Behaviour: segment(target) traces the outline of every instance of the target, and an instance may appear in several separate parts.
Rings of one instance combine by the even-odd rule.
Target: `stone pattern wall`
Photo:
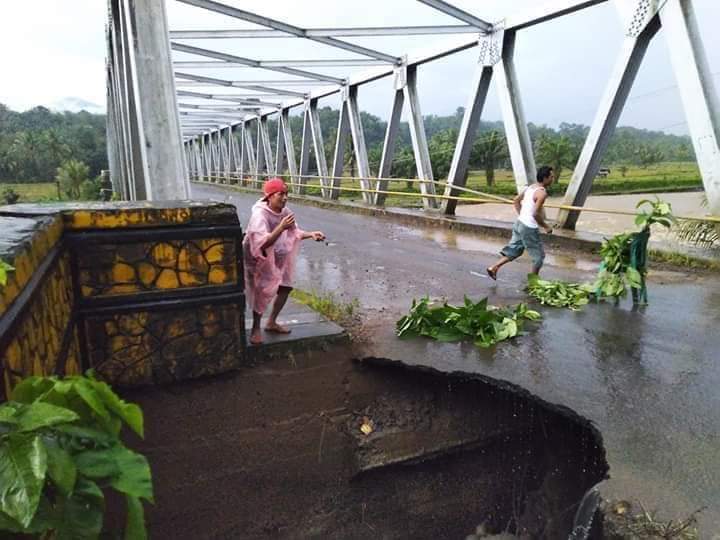
[[[236,367],[241,351],[238,329],[243,322],[240,313],[235,305],[205,305],[198,307],[168,311],[147,311],[88,317],[85,323],[90,363],[103,378],[124,385],[162,384],[231,370]]]
[[[238,277],[236,244],[232,238],[204,238],[195,240],[166,240],[153,242],[83,246],[77,253],[80,291],[83,297],[108,296],[197,287],[237,284]]]
[[[30,300],[26,310],[26,315],[19,320],[2,352],[3,376],[6,393],[25,376],[32,375],[43,376],[56,374],[58,370],[58,362],[65,359],[63,347],[68,348],[71,342],[75,340],[74,329],[71,324],[74,303],[69,255],[66,251],[59,257],[39,288]],[[76,357],[59,369],[63,373],[71,374],[80,372]]]
[[[91,367],[112,384],[135,385],[172,382],[231,370],[242,364],[245,349],[244,302],[240,247],[240,229],[234,207],[225,204],[180,202],[155,205],[136,203],[43,206],[21,205],[0,208],[0,259],[14,267],[5,286],[0,285],[0,400],[5,399],[19,380],[30,375],[77,374]]]

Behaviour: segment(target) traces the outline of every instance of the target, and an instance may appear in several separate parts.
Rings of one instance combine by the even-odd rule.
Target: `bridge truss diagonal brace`
[[[593,181],[599,170],[601,159],[613,134],[649,44],[660,28],[660,21],[657,14],[637,36],[626,36],[621,51],[602,98],[599,107],[569,184],[563,200],[563,205],[583,206],[589,194]],[[569,211],[560,209],[556,221],[564,229],[574,229],[580,212],[576,210]]]
[[[355,157],[360,178],[360,185],[362,189],[368,190],[371,188],[369,179],[370,177],[370,172],[367,148],[365,140],[357,94],[358,94],[358,85],[348,87],[347,100],[347,110],[354,152]],[[364,203],[371,204],[373,199],[372,194],[368,191],[362,192]]]
[[[121,46],[126,93],[120,97],[125,101],[128,123],[122,122],[120,129],[128,134],[124,139],[129,146],[128,151],[132,153],[133,183],[136,191],[132,194],[135,199],[165,200],[188,199],[190,192],[186,162],[177,107],[168,34],[165,2],[133,2],[129,0],[110,0],[110,26],[115,34],[114,42]]]
[[[378,173],[379,180],[376,183],[376,192],[374,198],[374,204],[377,206],[383,206],[386,199],[386,194],[380,192],[387,191],[389,183],[387,179],[390,175],[391,171],[392,161],[394,155],[402,112],[404,103],[404,82],[405,73],[400,74],[396,71],[395,78],[396,78],[394,96],[385,135]]]
[[[331,184],[333,188],[332,190],[323,189],[322,193],[324,197],[334,199],[339,198],[339,189],[344,168],[344,164],[345,146],[347,137],[350,133],[350,125],[347,99],[343,99],[340,105],[340,109],[338,117],[338,125],[337,129],[332,172],[332,179]]]
[[[298,191],[299,194],[304,194],[309,170],[309,157],[311,139],[321,185],[325,188],[331,187],[328,182],[328,171],[324,148],[324,144],[318,110],[318,99],[310,99],[305,102],[300,171],[300,185]]]
[[[410,117],[409,125],[411,138],[417,171],[417,175],[420,180],[420,189],[423,196],[423,206],[427,209],[438,209],[437,199],[433,197],[435,193],[433,173],[429,153],[429,149],[417,91],[417,66],[406,66],[406,83],[403,90],[405,99],[409,106]],[[427,179],[431,182],[421,182]]]
[[[709,205],[710,212],[714,215],[720,215],[720,103],[701,40],[692,1],[688,0],[668,0],[660,14],[664,34],[669,46],[671,61],[677,82],[683,106]]]
[[[290,176],[291,183],[298,183],[296,156],[293,141],[289,115],[290,109],[282,109],[278,116],[278,123],[277,144],[275,174],[282,174],[285,169],[285,165],[287,162],[287,169]]]
[[[496,65],[494,70],[507,143],[518,194],[536,180],[536,165],[529,131],[522,104],[520,91],[515,68],[514,55],[516,31],[506,31],[504,35],[501,61]]]
[[[448,176],[448,185],[445,189],[445,196],[459,196],[459,191],[454,186],[462,187],[466,186],[469,160],[489,88],[493,75],[497,75],[499,96],[508,144],[513,161],[513,168],[517,184],[527,184],[528,169],[534,170],[534,162],[528,129],[524,117],[514,66],[515,31],[505,31],[504,23],[497,23],[491,32],[480,37],[479,42],[479,61],[460,129]],[[443,214],[454,215],[458,201],[445,198],[441,206]]]
[[[245,154],[247,158],[248,171],[253,179],[253,186],[257,187],[259,175],[258,164],[256,158],[256,150],[252,134],[253,124],[258,120],[252,120],[244,124],[243,138],[245,147]]]
[[[262,166],[266,176],[272,176],[274,173],[274,168],[275,164],[273,158],[269,135],[268,120],[268,116],[262,116],[258,124],[258,167]]]

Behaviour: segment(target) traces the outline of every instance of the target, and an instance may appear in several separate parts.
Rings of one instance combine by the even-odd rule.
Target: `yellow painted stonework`
[[[236,242],[232,239],[211,237],[191,240],[172,240],[129,245],[125,244],[90,246],[78,253],[79,279],[82,296],[87,297],[108,296],[177,289],[237,284],[239,279],[237,268]]]
[[[76,300],[84,306],[85,299],[128,296],[127,305],[158,305],[155,300],[180,289],[209,289],[213,287],[241,286],[239,241],[234,232],[224,236],[208,228],[208,237],[197,238],[197,232],[211,226],[238,227],[235,210],[226,205],[184,202],[175,207],[171,203],[158,207],[151,203],[89,204],[80,209],[63,204],[49,209],[39,206],[15,206],[10,217],[0,212],[0,220],[17,220],[17,243],[3,260],[16,269],[9,273],[7,286],[0,286],[0,318],[6,313],[42,266],[46,268],[32,295],[24,300],[7,336],[0,336],[1,399],[24,377],[31,375],[78,374],[91,366],[111,383],[148,384],[221,372],[235,367],[244,345],[243,303],[223,303],[184,308],[181,302],[169,312],[157,310],[112,313],[106,310],[89,311],[74,323],[77,312]],[[128,241],[126,235],[115,241],[112,233],[93,236],[94,241],[61,243],[64,231],[130,229],[151,229],[162,226],[168,235],[165,240]],[[172,226],[192,227],[190,238],[185,240],[181,231],[173,238]]]

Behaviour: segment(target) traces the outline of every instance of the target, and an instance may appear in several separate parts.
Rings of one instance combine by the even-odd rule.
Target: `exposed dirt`
[[[570,411],[552,408],[516,388],[498,386],[475,376],[413,369],[379,360],[352,361],[353,351],[337,345],[322,351],[307,351],[265,359],[260,364],[240,372],[169,387],[127,392],[125,398],[141,403],[146,415],[146,441],[133,441],[152,463],[157,503],[146,512],[152,538],[463,538],[483,524],[488,532],[517,531],[534,538],[559,538],[569,530],[575,506],[586,489],[607,475],[607,466],[599,432]],[[359,428],[369,420],[373,428],[366,436]]]

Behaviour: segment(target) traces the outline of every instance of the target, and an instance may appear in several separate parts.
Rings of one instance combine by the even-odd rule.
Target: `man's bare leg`
[[[505,256],[503,256],[493,265],[487,268],[486,270],[489,276],[494,280],[497,278],[497,271],[503,266],[513,260]]]
[[[289,294],[292,289],[289,287],[280,286],[277,293],[270,316],[265,326],[265,330],[270,332],[286,334],[291,332],[288,328],[282,326],[277,323],[277,318],[287,301]]]

